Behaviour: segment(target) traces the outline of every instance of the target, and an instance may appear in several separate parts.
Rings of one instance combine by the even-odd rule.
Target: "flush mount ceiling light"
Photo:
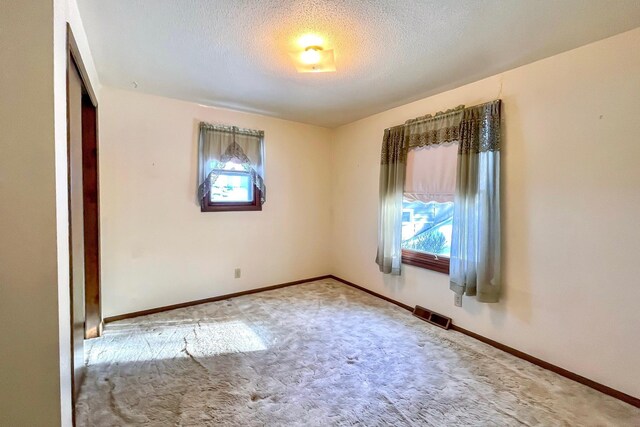
[[[298,44],[304,48],[300,51],[289,53],[295,65],[298,72],[303,73],[335,72],[336,70],[333,50],[325,50],[320,44],[322,39],[316,36],[312,37],[308,35],[301,38]]]

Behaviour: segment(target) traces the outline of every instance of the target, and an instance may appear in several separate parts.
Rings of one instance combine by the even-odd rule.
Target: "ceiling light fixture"
[[[305,35],[297,43],[303,47],[303,51],[294,52],[290,52],[290,55],[295,64],[297,71],[301,73],[306,73],[313,72],[317,73],[322,72],[336,72],[333,50],[325,50],[319,43],[323,42],[319,36]],[[314,41],[317,44],[305,44]]]
[[[301,53],[300,58],[302,62],[309,65],[318,64],[321,59],[321,53],[320,53],[323,49],[319,46],[309,46]]]

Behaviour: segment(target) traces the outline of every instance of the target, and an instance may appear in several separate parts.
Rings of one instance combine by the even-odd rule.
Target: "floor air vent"
[[[450,318],[439,314],[418,305],[414,307],[413,315],[430,323],[445,329],[449,329],[451,322]]]

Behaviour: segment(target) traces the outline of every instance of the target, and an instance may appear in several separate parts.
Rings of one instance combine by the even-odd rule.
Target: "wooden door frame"
[[[83,87],[81,112],[82,128],[82,155],[84,240],[85,244],[84,261],[85,269],[84,304],[84,338],[93,338],[101,335],[103,325],[100,289],[101,280],[100,267],[99,195],[97,98],[90,81],[75,38],[69,24],[67,22],[67,59],[66,78],[67,100],[67,156],[69,227],[69,267],[72,274],[73,266],[71,216],[71,142],[69,92],[70,71],[72,66],[76,69],[80,77]],[[71,340],[72,395],[74,406],[76,398],[76,387],[84,378],[76,378],[74,362],[73,315],[73,274],[70,275],[70,310],[71,320],[70,324]],[[87,273],[94,278],[90,283],[87,279]]]

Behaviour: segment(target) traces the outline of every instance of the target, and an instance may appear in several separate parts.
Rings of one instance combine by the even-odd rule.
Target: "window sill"
[[[262,205],[244,204],[206,204],[208,205],[201,204],[201,212],[213,212],[236,211],[262,211]]]
[[[226,202],[210,202],[208,193],[201,201],[201,212],[213,212],[236,211],[262,211],[261,194],[260,190],[256,187],[254,187],[254,199],[250,202],[238,202],[234,203]]]
[[[449,258],[443,257],[437,257],[434,255],[402,249],[402,263],[405,264],[427,269],[445,274],[449,274],[449,267],[450,263]]]

